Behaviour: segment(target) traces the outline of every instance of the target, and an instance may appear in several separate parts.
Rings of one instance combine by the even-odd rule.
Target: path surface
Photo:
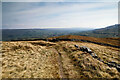
[[[60,54],[57,50],[53,50],[57,53],[55,54],[58,54],[57,60],[58,59],[59,71],[60,78],[67,78],[64,72],[62,60],[61,53]]]

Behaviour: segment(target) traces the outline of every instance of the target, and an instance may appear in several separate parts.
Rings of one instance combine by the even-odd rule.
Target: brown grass
[[[80,46],[86,46],[93,50],[98,56],[98,57],[107,62],[114,61],[119,64],[120,64],[119,54],[118,51],[109,49],[107,47],[94,44],[90,43],[85,43],[65,41],[66,42],[62,41],[64,42],[58,42],[61,46],[62,47],[63,45],[63,50],[59,51],[62,53],[63,57],[63,64],[66,65],[65,68],[69,76],[69,78],[73,77],[80,78],[99,78],[97,77],[104,78],[119,78],[120,74],[117,70],[118,69],[110,67],[96,59],[93,58],[90,54],[86,53],[83,52],[76,49],[76,52],[75,49],[74,45],[76,44]],[[72,66],[69,65],[72,64]],[[71,67],[68,67],[69,66]]]
[[[3,42],[2,45],[2,59],[3,57],[2,66],[2,78],[60,78],[60,72],[58,60],[58,56],[59,56],[57,52],[59,52],[61,56],[61,64],[63,68],[63,72],[65,76],[65,78],[119,78],[120,74],[117,70],[116,68],[110,67],[96,59],[93,58],[90,54],[82,52],[74,47],[75,44],[81,46],[86,46],[93,50],[98,56],[99,57],[106,62],[114,61],[115,62],[119,64],[120,64],[120,60],[119,58],[120,54],[118,52],[119,49],[110,47],[102,46],[95,44],[91,43],[87,43],[67,41],[62,41],[54,43],[53,42],[39,41],[20,41],[16,42]]]
[[[3,73],[2,77],[5,78],[56,78],[60,77],[58,75],[58,67],[56,59],[57,54],[56,54],[50,49],[48,49],[44,46],[37,45],[35,46],[30,43],[32,42],[3,42],[3,49],[4,51],[2,57],[3,55],[2,69],[3,67],[2,75]],[[37,43],[39,42],[38,40]]]
[[[64,35],[62,36],[61,36],[49,38],[47,39],[60,38],[73,39],[78,39],[87,40],[95,42],[104,43],[113,45],[120,46],[119,42],[120,44],[120,38],[102,38],[88,37],[84,36],[70,35]]]

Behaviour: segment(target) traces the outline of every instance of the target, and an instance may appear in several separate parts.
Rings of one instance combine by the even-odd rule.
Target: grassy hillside
[[[119,50],[120,49],[111,47],[98,45],[96,44],[78,41],[63,41],[53,42],[45,41],[39,40],[41,41],[19,41],[13,42],[15,41],[9,42],[2,42],[2,59],[3,57],[2,64],[2,78],[82,78],[108,78],[106,79],[115,78],[120,78],[120,72],[114,67],[110,67],[102,62],[92,57],[89,53],[83,52],[73,46],[75,45],[82,46],[86,46],[92,50],[93,52],[97,54],[100,59],[107,63],[108,62],[114,61],[115,62],[118,64],[120,64],[120,58],[119,60],[120,53],[119,55]],[[78,36],[67,36],[67,38],[71,38],[76,37],[78,38]],[[91,39],[98,41],[94,38],[88,38]],[[85,39],[87,38],[85,37],[81,37]]]
[[[64,36],[52,37],[47,39],[57,39],[55,38],[60,39],[75,39],[86,40],[95,42],[108,44],[118,46],[120,46],[119,42],[120,44],[120,38],[115,37],[117,38],[100,38],[90,37],[84,36],[70,35],[62,35]]]
[[[115,24],[117,25],[114,25],[103,28],[93,30],[80,32],[75,33],[71,33],[74,35],[87,36],[95,37],[99,38],[112,37],[120,37],[119,34],[120,28],[120,24]]]

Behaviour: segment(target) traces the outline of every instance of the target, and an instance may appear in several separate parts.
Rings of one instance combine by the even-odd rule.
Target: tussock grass
[[[3,42],[2,45],[2,56],[3,61],[1,62],[2,64],[2,78],[60,78],[58,60],[58,54],[55,52],[57,51],[59,52],[61,57],[63,69],[64,74],[66,75],[65,78],[119,78],[120,74],[117,70],[116,68],[110,67],[105,64],[94,58],[89,54],[81,51],[80,50],[75,48],[74,45],[82,46],[86,46],[91,49],[97,54],[99,58],[100,58],[106,62],[110,62],[113,61],[119,64],[120,64],[120,60],[119,55],[120,57],[119,50],[116,48],[102,46],[95,44],[91,43],[87,43],[67,41],[60,41],[55,43],[51,42],[41,41],[20,41],[16,42]]]
[[[88,53],[87,53],[80,51],[73,46],[75,45],[82,46],[86,46],[93,50],[93,52],[95,52],[98,56],[98,57],[106,62],[110,62],[113,61],[119,64],[120,62],[118,55],[119,55],[118,50],[115,49],[117,48],[112,49],[111,50],[109,46],[109,48],[105,46],[101,46],[96,44],[89,43],[73,42],[67,41],[65,41],[61,42],[57,42],[62,46],[64,46],[61,51],[65,53],[61,55],[65,55],[64,56],[68,55],[67,57],[69,57],[67,62],[67,58],[63,58],[63,61],[64,65],[68,65],[67,66],[72,64],[73,65],[75,69],[72,70],[74,70],[73,73],[71,72],[72,73],[68,75],[79,77],[77,78],[83,78],[81,77],[86,78],[119,78],[120,74],[117,70],[116,68],[110,67],[105,64],[94,58]],[[72,67],[68,67],[71,69],[72,69]],[[71,60],[71,64],[69,64],[70,62]],[[84,77],[82,76],[83,74],[84,76]],[[73,74],[76,73],[78,74]],[[81,76],[76,76],[79,75]],[[68,69],[67,67],[66,69]],[[69,73],[69,69],[68,72]]]
[[[57,56],[55,52],[52,51],[52,49],[48,49],[45,47],[39,45],[35,46],[36,45],[31,44],[31,42],[3,42],[3,48],[4,52],[2,56],[3,56],[2,69],[3,67],[2,73],[2,77],[5,78],[56,78],[60,77],[58,75],[58,66],[57,62],[56,57]]]

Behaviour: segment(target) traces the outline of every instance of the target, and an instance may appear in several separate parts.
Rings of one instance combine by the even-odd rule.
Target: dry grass
[[[117,51],[115,47],[115,49],[110,49],[110,47],[107,47],[94,44],[90,43],[73,42],[63,41],[62,42],[58,42],[58,43],[62,48],[61,50],[59,47],[59,49],[63,56],[62,55],[63,59],[63,63],[64,67],[66,70],[66,72],[69,78],[96,78],[100,77],[101,78],[120,78],[120,73],[116,70],[118,69],[110,67],[96,59],[91,56],[90,54],[82,52],[82,51],[77,50],[74,46],[75,44],[81,46],[86,46],[93,50],[98,56],[100,58],[106,62],[110,62],[113,61],[119,64],[120,64],[119,53],[117,48]]]
[[[60,75],[58,61],[58,57],[59,55],[55,52],[57,51],[60,53],[62,62],[63,71],[65,75],[64,77],[67,78],[110,78],[120,78],[120,73],[116,70],[118,69],[110,67],[96,59],[94,59],[91,55],[87,53],[82,53],[84,52],[80,51],[74,47],[75,44],[81,46],[86,46],[93,50],[98,56],[99,57],[106,62],[115,61],[115,62],[120,64],[120,60],[119,58],[120,54],[118,53],[119,49],[110,47],[102,46],[96,44],[90,43],[75,42],[67,41],[62,41],[54,43],[50,42],[42,41],[19,41],[17,42],[3,42],[2,45],[3,45],[2,52],[3,53],[2,56],[3,59],[2,64],[2,78],[60,78]]]
[[[5,78],[55,78],[59,77],[58,74],[58,67],[56,58],[57,54],[55,53],[50,49],[48,49],[44,46],[37,45],[35,46],[30,43],[32,42],[3,42],[3,56],[2,54],[3,58],[2,67],[3,68],[2,75],[3,73],[2,77]],[[39,42],[38,40],[37,43]]]
[[[91,41],[95,42],[104,43],[112,45],[120,46],[119,42],[120,44],[120,38],[102,38],[88,37],[84,36],[70,35],[62,35],[64,36],[53,37],[48,39],[58,38],[62,38],[71,39],[79,39]]]

